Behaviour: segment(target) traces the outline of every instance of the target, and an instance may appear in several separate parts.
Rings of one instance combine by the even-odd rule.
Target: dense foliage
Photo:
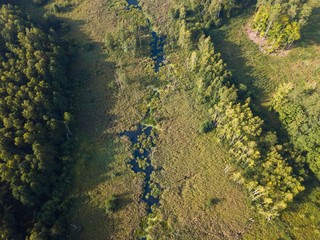
[[[283,0],[279,1],[273,0],[260,0],[257,4],[257,11],[254,16],[252,23],[252,28],[258,32],[260,36],[266,38],[271,46],[270,51],[272,51],[281,47],[285,48],[291,46],[293,42],[301,38],[300,34],[301,28],[306,22],[311,13],[312,9],[310,5],[311,0]]]
[[[134,57],[139,56],[143,53],[149,54],[150,34],[149,23],[140,9],[136,7],[131,7],[130,12],[126,2],[117,2],[118,5],[111,7],[116,10],[117,10],[119,19],[117,23],[118,27],[116,32],[111,33],[107,33],[105,37],[105,45],[109,54],[113,54],[114,57],[120,62],[125,60],[125,57]]]
[[[210,30],[212,27],[221,25],[223,19],[228,18],[233,15],[239,12],[242,8],[246,7],[255,2],[255,0],[224,0],[220,1],[206,0],[202,1],[198,0],[189,0],[179,3],[176,7],[171,9],[171,13],[174,18],[181,18],[179,19],[187,18],[187,21],[194,24],[196,28],[200,25],[207,30]]]
[[[116,64],[116,68],[115,79],[120,88],[125,87],[128,83],[128,79],[126,67],[128,67],[127,62],[131,62],[133,58],[139,58],[144,65],[148,76],[146,79],[146,74],[142,73],[140,75],[141,80],[149,81],[153,79],[155,65],[157,61],[155,55],[153,60],[150,57],[150,48],[151,44],[155,44],[158,46],[159,43],[152,40],[150,25],[150,23],[145,16],[141,9],[135,6],[128,6],[127,1],[120,1],[112,4],[111,9],[118,12],[118,18],[116,22],[117,27],[117,31],[111,32],[107,32],[104,39],[105,45],[105,49],[109,56],[113,58],[113,60]]]
[[[302,175],[298,175],[296,170],[300,168],[294,159],[295,155],[291,154],[289,145],[278,140],[276,134],[264,130],[263,122],[259,117],[254,115],[250,107],[250,101],[249,97],[245,102],[240,101],[237,88],[232,84],[233,80],[230,72],[226,70],[226,65],[221,58],[219,53],[215,53],[214,47],[210,38],[201,33],[207,31],[201,28],[198,36],[184,18],[175,22],[180,28],[180,32],[176,47],[180,47],[180,51],[172,53],[167,59],[173,63],[177,77],[195,85],[200,102],[205,104],[211,117],[216,136],[228,146],[230,155],[230,164],[225,168],[225,172],[235,181],[244,185],[248,190],[251,199],[259,212],[267,219],[271,219],[277,216],[293,199],[299,193],[304,190]]]
[[[290,140],[303,157],[302,161],[306,161],[309,165],[310,168],[318,179],[320,179],[320,128],[320,112],[318,111],[319,107],[316,99],[320,96],[314,92],[316,85],[310,86],[304,91],[299,91],[297,95],[293,90],[294,86],[290,83],[280,86],[274,95],[273,106],[274,110],[278,113],[280,118],[290,137]],[[297,102],[293,99],[306,99],[311,97],[314,102],[307,108],[304,106],[302,101]]]
[[[62,154],[69,132],[67,125],[71,115],[67,111],[68,104],[64,94],[67,87],[67,80],[65,76],[65,66],[67,62],[63,49],[58,46],[53,38],[29,22],[18,9],[10,5],[2,5],[0,12],[0,117],[0,181],[1,191],[0,202],[1,208],[0,239],[19,239],[31,235],[31,239],[46,239],[60,236],[63,223],[56,223],[62,198],[60,190],[56,187],[64,187],[60,177],[65,163],[68,159],[66,154]]]

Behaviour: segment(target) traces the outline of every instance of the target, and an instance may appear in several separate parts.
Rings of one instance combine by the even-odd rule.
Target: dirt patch
[[[245,25],[245,30],[249,39],[258,45],[260,51],[265,54],[277,56],[287,56],[289,53],[291,49],[286,49],[276,50],[270,53],[270,45],[269,45],[267,40],[259,35],[259,33],[251,28],[250,24],[249,23]]]

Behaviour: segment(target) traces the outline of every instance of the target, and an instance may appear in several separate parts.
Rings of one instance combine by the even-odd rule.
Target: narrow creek
[[[151,175],[154,170],[150,156],[152,149],[155,145],[155,141],[157,136],[154,128],[150,126],[144,126],[139,124],[135,131],[126,131],[120,134],[120,136],[126,136],[129,138],[132,145],[132,156],[129,161],[132,170],[136,173],[144,173],[144,182],[143,193],[141,198],[147,205],[147,212],[150,213],[152,212],[152,206],[159,204],[159,199],[157,195],[152,194],[153,183],[151,181]]]
[[[132,152],[132,156],[129,161],[132,170],[136,173],[144,173],[144,182],[143,193],[141,198],[147,205],[147,212],[151,214],[153,207],[159,205],[159,199],[158,188],[157,184],[152,182],[151,176],[154,171],[154,166],[152,165],[152,161],[151,156],[152,148],[155,147],[157,138],[157,130],[152,126],[139,123],[134,131],[125,131],[119,134],[122,136],[127,136],[131,142]],[[160,68],[163,64],[164,58],[164,48],[166,40],[166,36],[159,36],[155,31],[151,31],[152,40],[150,44],[151,51],[150,55],[154,61],[154,71],[158,72]],[[139,5],[137,0],[127,0],[128,4],[128,9],[129,11],[131,6],[141,9]],[[149,106],[144,120],[149,117],[151,111]],[[157,96],[156,91],[153,95],[153,98]],[[150,24],[149,19],[148,22]]]
[[[160,67],[162,66],[164,59],[164,46],[166,42],[166,37],[164,36],[159,36],[156,32],[152,31],[151,34],[152,38],[151,47],[151,55],[154,61],[155,65],[155,71],[158,72]]]

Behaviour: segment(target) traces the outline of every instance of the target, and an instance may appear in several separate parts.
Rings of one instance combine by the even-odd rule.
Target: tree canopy
[[[301,39],[301,28],[306,22],[311,13],[312,8],[310,4],[311,1],[305,0],[259,0],[257,4],[257,11],[254,16],[252,21],[252,25],[253,29],[257,31],[260,36],[267,39],[271,47],[270,52],[281,47],[283,48],[290,47],[294,41]]]
[[[67,62],[63,49],[59,47],[53,37],[47,34],[27,20],[20,10],[10,5],[2,5],[0,11],[0,140],[0,185],[2,189],[1,200],[1,212],[7,217],[1,218],[0,229],[7,229],[1,232],[1,239],[17,239],[25,236],[36,219],[36,215],[41,209],[44,203],[51,199],[53,190],[58,183],[64,163],[64,158],[61,153],[66,139],[66,126],[67,122],[64,118],[68,108],[68,102],[65,96],[65,90],[68,84],[65,73],[65,66]],[[24,230],[19,232],[16,228]]]

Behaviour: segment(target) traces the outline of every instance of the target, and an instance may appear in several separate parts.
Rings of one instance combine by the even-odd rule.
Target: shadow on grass
[[[254,67],[249,64],[244,52],[246,48],[229,40],[227,34],[229,33],[224,28],[213,30],[211,35],[216,51],[220,53],[224,62],[227,64],[227,69],[231,71],[233,76],[232,82],[238,87],[241,83],[246,85],[248,90],[245,94],[239,90],[239,96],[242,101],[249,96],[252,99],[251,108],[254,114],[264,120],[264,124],[263,129],[266,131],[276,131],[277,133],[279,143],[285,143],[290,142],[288,133],[281,122],[277,113],[262,105],[261,97],[263,94],[264,89],[259,87],[253,83],[258,80],[254,73]],[[303,38],[298,44],[304,47],[308,47],[320,43],[320,8],[315,8],[307,25],[302,30]],[[308,201],[308,198],[319,182],[313,175],[309,169],[311,176],[305,184],[306,189],[298,195],[288,209],[290,211],[295,211],[300,206],[299,203],[303,203]],[[248,19],[251,13],[250,10],[242,14],[241,18]],[[258,49],[251,49],[253,57],[258,57],[254,54],[262,54]],[[224,25],[228,26],[232,24],[232,20],[228,20]],[[265,81],[269,81],[266,75],[261,74],[261,77],[265,79]],[[266,60],[264,64],[268,64]],[[292,163],[294,168],[295,163]],[[250,41],[248,38],[246,41]],[[256,45],[254,48],[258,48]]]
[[[117,207],[116,209],[117,211],[125,208],[125,207],[133,202],[132,199],[128,198],[129,192],[123,192],[125,193],[115,195],[117,199]]]
[[[69,30],[77,33],[77,39],[69,38],[76,47],[76,54],[72,57],[69,72],[69,78],[73,80],[74,89],[77,93],[73,100],[75,124],[74,129],[77,131],[76,136],[78,144],[78,148],[76,151],[76,158],[79,154],[80,159],[75,160],[75,166],[78,176],[75,183],[75,189],[80,192],[80,196],[97,189],[99,185],[107,181],[111,178],[108,173],[113,170],[109,165],[115,161],[118,146],[115,142],[115,135],[106,131],[113,123],[115,116],[109,113],[115,102],[113,91],[116,89],[109,88],[113,81],[114,71],[113,72],[114,64],[111,62],[105,62],[106,56],[103,52],[101,44],[93,42],[89,39],[85,35],[81,36],[81,22],[71,22],[68,19],[68,24],[74,29]],[[85,239],[89,234],[110,239],[116,230],[115,221],[112,216],[106,213],[105,209],[91,203],[92,199],[77,199],[75,203],[75,207],[71,214],[73,220],[77,220],[83,224],[83,229],[86,228],[85,232],[73,233],[71,239]],[[94,235],[93,229],[98,229],[98,235]],[[78,216],[78,210],[85,211]],[[82,154],[86,154],[86,156],[81,156]],[[100,195],[104,193],[97,193]]]
[[[73,204],[74,212],[75,217],[71,223],[71,233],[74,239],[82,239],[83,230],[87,227],[83,223],[83,216],[86,216],[88,221],[93,223],[95,227],[90,229],[93,231],[99,231],[101,236],[103,235],[106,239],[110,239],[111,233],[116,231],[117,226],[119,223],[119,219],[113,217],[113,213],[107,213],[106,209],[102,207],[96,206],[88,203],[92,200],[87,196],[81,196],[73,199],[74,205]],[[113,212],[119,211],[125,208],[127,205],[132,203],[132,200],[127,197],[129,193],[125,191],[125,193],[115,195],[116,199],[116,207]]]
[[[205,204],[204,209],[208,209],[209,208],[214,207],[226,199],[224,198],[210,198],[212,199],[208,199]]]
[[[99,236],[103,235],[109,240],[109,234],[110,230],[115,228],[113,222],[112,215],[106,214],[106,210],[97,206],[93,207],[90,203],[89,205],[90,199],[88,196],[82,196],[73,199],[73,215],[74,215],[73,219],[70,223],[71,228],[70,229],[71,239],[82,239],[89,234],[93,234],[92,230],[99,232]],[[90,228],[90,232],[87,228],[83,221],[83,216],[87,217],[86,218],[86,222],[92,223],[97,229]],[[105,225],[108,225],[107,229]]]
[[[70,82],[71,102],[71,112],[74,119],[74,123],[71,127],[75,144],[73,155],[74,160],[73,173],[74,177],[72,185],[73,192],[68,196],[73,202],[73,206],[68,213],[73,224],[70,228],[73,239],[83,239],[82,234],[85,230],[87,236],[95,227],[99,227],[99,233],[105,239],[110,239],[115,229],[114,222],[111,218],[97,203],[93,203],[89,193],[98,189],[98,186],[109,179],[108,173],[112,170],[109,165],[114,162],[118,146],[115,142],[116,135],[107,130],[112,127],[115,117],[110,113],[114,106],[116,88],[113,83],[114,81],[114,63],[106,61],[106,56],[103,50],[103,44],[94,41],[84,32],[83,27],[86,21],[82,20],[75,20],[64,17],[52,17],[50,24],[56,23],[57,28],[52,28],[57,32],[53,33],[52,29],[48,29],[51,33],[59,37],[69,56],[69,63],[67,67],[67,75]],[[43,16],[45,12],[44,8],[35,6],[28,1],[15,1],[26,14],[30,14],[32,20],[41,25],[46,25],[47,23]],[[119,207],[124,208],[131,201],[124,196],[120,197]],[[61,23],[64,25],[63,29],[58,28]]]
[[[264,89],[254,84],[257,78],[254,74],[254,67],[248,64],[248,62],[244,54],[244,49],[239,45],[227,40],[226,31],[222,29],[217,29],[212,32],[211,36],[213,40],[216,51],[220,53],[223,60],[227,65],[227,69],[232,72],[232,82],[238,89],[238,93],[239,97],[242,102],[249,97],[251,98],[251,102],[250,106],[253,113],[265,121],[263,126],[265,131],[277,131],[278,133],[279,140],[285,141],[288,137],[288,135],[282,125],[279,119],[277,114],[271,111],[265,106],[263,106],[262,96],[264,95]],[[248,90],[242,90],[241,84],[244,84]],[[252,52],[253,56],[256,53],[260,54],[260,52],[257,48],[257,50]],[[269,81],[266,75],[260,76],[265,79],[266,82]],[[232,23],[228,21],[227,25]],[[249,13],[244,13],[247,15]],[[259,48],[255,46],[253,47]]]
[[[320,43],[320,8],[314,8],[310,17],[307,23],[303,28],[302,26],[301,36],[301,40],[296,44],[299,46],[303,47],[307,47],[311,45],[319,45]]]

